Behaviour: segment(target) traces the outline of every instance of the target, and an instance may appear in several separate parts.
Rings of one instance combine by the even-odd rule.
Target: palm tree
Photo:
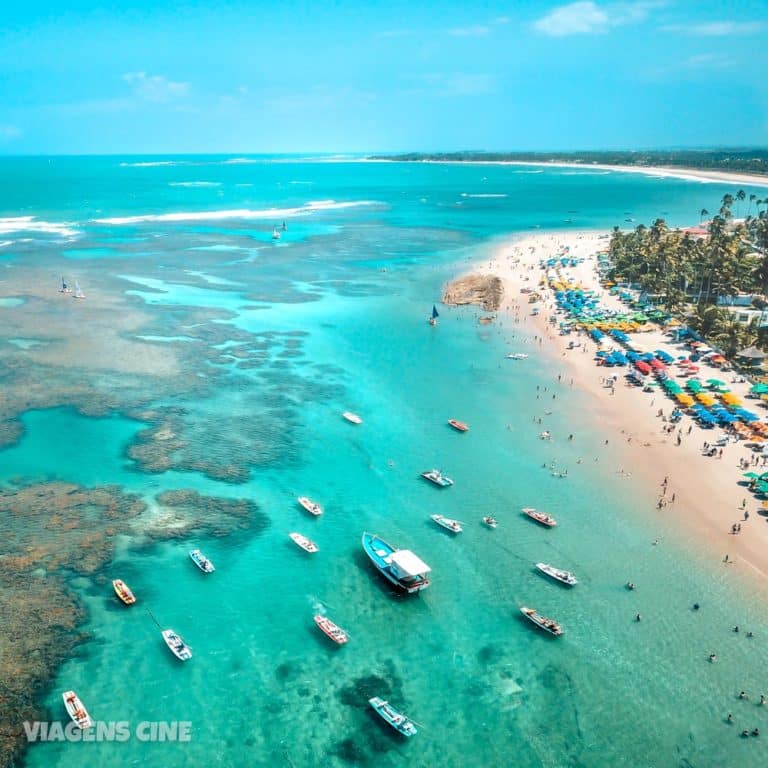
[[[743,189],[736,192],[737,208],[737,218],[739,218],[739,212],[740,208],[739,203],[742,202],[746,198],[746,194]]]
[[[708,209],[702,208],[700,212],[700,225],[703,221],[704,217],[709,215]]]
[[[757,196],[754,194],[750,194],[749,197],[749,202],[747,214],[748,218],[750,215],[752,203],[757,199]]]

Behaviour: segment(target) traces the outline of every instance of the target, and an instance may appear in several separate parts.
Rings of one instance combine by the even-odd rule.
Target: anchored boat
[[[465,423],[454,419],[449,419],[448,424],[456,430],[462,432],[466,432],[469,430],[469,426]]]
[[[289,536],[300,548],[309,553],[315,553],[319,551],[319,547],[309,539],[301,534],[296,532],[290,532]]]
[[[562,635],[563,631],[559,623],[540,614],[535,609],[525,606],[520,606],[521,613],[530,621],[540,628],[549,633],[556,636]]]
[[[202,571],[207,574],[213,573],[216,570],[213,564],[199,549],[195,549],[189,552],[189,555],[192,560],[198,567]]]
[[[84,730],[93,726],[93,722],[81,701],[74,691],[67,691],[62,694],[65,707],[68,714],[74,723],[80,728]]]
[[[451,519],[439,514],[434,514],[430,516],[433,521],[442,527],[454,533],[459,533],[463,531],[463,529],[459,521]]]
[[[496,519],[491,516],[486,516],[482,518],[482,522],[489,527],[493,529],[497,527],[498,523]]]
[[[375,534],[364,532],[362,536],[362,547],[378,571],[393,584],[409,593],[417,592],[427,588],[430,583],[427,575],[432,569],[410,550],[398,550]]]
[[[136,602],[136,598],[130,589],[125,583],[125,582],[119,579],[116,579],[112,581],[113,588],[118,598],[126,605],[132,605]]]
[[[300,496],[302,497],[298,497],[298,503],[307,511],[314,516],[318,516],[323,514],[323,509],[321,505],[304,496]]]
[[[385,700],[378,697],[369,698],[369,703],[374,710],[393,728],[406,737],[411,737],[417,733],[417,729],[414,723],[404,714],[393,707]]]
[[[349,638],[347,633],[340,627],[326,617],[321,615],[315,615],[314,620],[319,629],[328,637],[336,643],[340,645],[346,644]]]
[[[344,412],[342,415],[344,419],[354,424],[358,425],[363,423],[363,419],[356,414],[352,412]]]
[[[568,586],[575,586],[578,582],[573,573],[565,570],[558,569],[549,564],[543,563],[536,563],[536,568],[540,571],[554,579]]]
[[[454,481],[450,478],[442,474],[441,470],[433,469],[422,472],[420,476],[438,486],[443,488],[448,487],[453,485]]]
[[[556,520],[546,513],[540,512],[533,508],[523,508],[522,511],[526,516],[547,527],[553,527],[557,525]]]
[[[192,655],[192,651],[180,636],[171,629],[162,630],[162,636],[166,644],[177,659],[184,661],[191,659]]]

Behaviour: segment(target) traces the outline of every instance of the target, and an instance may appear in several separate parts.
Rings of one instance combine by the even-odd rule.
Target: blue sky
[[[768,0],[725,3],[706,0],[649,0],[633,2],[510,0],[506,2],[348,2],[344,0],[204,3],[126,0],[113,4],[43,0],[6,5],[0,22],[0,153],[337,152],[474,149],[545,150],[768,144]]]

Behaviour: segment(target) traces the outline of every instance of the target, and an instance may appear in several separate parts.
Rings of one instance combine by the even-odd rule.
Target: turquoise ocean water
[[[341,163],[265,158],[109,158],[0,159],[0,269],[50,275],[52,297],[62,274],[113,304],[116,324],[138,312],[142,322],[121,325],[121,339],[142,341],[185,366],[167,379],[138,374],[107,415],[86,416],[87,404],[70,399],[22,414],[21,440],[0,453],[0,480],[66,480],[89,486],[117,484],[153,504],[158,492],[186,487],[213,496],[255,499],[270,522],[258,535],[181,539],[138,549],[121,540],[117,560],[97,576],[126,578],[140,600],[132,610],[117,604],[105,579],[73,577],[70,584],[86,607],[89,639],[43,695],[50,719],[64,720],[60,691],[75,688],[97,721],[191,721],[189,743],[47,743],[28,750],[27,768],[62,766],[599,766],[759,766],[768,761],[765,739],[739,738],[742,727],[768,729],[768,711],[754,702],[768,687],[768,619],[758,594],[681,537],[652,510],[656,491],[619,477],[583,394],[563,387],[556,401],[536,401],[536,385],[552,387],[557,364],[534,354],[522,364],[502,360],[509,349],[532,349],[531,340],[499,325],[478,326],[476,309],[442,309],[437,329],[424,322],[445,281],[484,256],[501,238],[533,230],[603,228],[664,215],[671,224],[696,223],[701,207],[713,210],[730,187],[583,169]],[[145,474],[126,452],[145,424],[123,412],[138,405],[179,408],[185,460],[166,472]],[[433,568],[433,586],[416,598],[394,596],[360,553],[364,529],[413,550]],[[401,707],[423,727],[405,742],[372,714],[366,699],[379,693]],[[4,355],[44,355],[61,340],[50,327],[34,338],[3,337]],[[183,666],[171,657],[143,606],[186,638],[195,657]],[[563,623],[565,636],[550,639],[522,621],[516,609],[526,602]],[[348,646],[336,649],[313,626],[315,612],[325,612],[352,635]],[[581,584],[566,591],[534,571],[540,559],[575,571]],[[200,470],[201,462],[247,466],[245,482],[226,482]],[[97,391],[114,389],[117,374],[84,365],[78,375]],[[547,509],[561,524],[550,532],[520,517],[522,505]],[[420,470],[442,466],[456,486],[443,492],[417,479]],[[453,538],[427,519],[435,511],[463,520],[466,532]],[[540,415],[554,434],[578,433],[575,443],[539,441],[532,417]],[[218,568],[205,578],[186,556],[192,546],[202,547]],[[295,529],[315,539],[321,552],[308,558],[286,536]],[[14,284],[13,302],[0,305],[2,315],[31,311],[32,301]],[[304,493],[324,504],[325,515],[313,520],[294,501]],[[472,424],[464,436],[445,425],[451,416]],[[345,409],[359,413],[365,422],[356,428],[340,418]],[[568,468],[568,479],[552,478],[543,463]],[[479,523],[489,512],[500,521],[494,532]],[[247,365],[234,353],[242,344],[254,352]],[[734,623],[755,631],[754,639],[730,631]],[[285,220],[289,228],[276,243],[271,231]]]

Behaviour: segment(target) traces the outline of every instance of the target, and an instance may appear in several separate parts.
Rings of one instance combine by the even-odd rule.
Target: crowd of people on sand
[[[679,425],[679,412],[667,416],[662,406],[655,414],[662,424],[661,429],[662,434],[674,436],[675,444],[679,446],[693,435],[694,426],[693,422],[685,429]],[[675,503],[678,494],[670,488],[670,478],[667,474],[661,481],[656,508],[661,510]],[[714,446],[705,440],[701,451],[703,455],[723,460],[725,446],[719,441]],[[739,465],[740,469],[768,465],[768,453],[759,456],[755,455],[748,459],[740,458]],[[577,341],[570,341],[566,351],[587,354],[589,347],[586,336],[580,333]],[[533,336],[533,343],[538,346],[555,341],[554,316],[552,316],[546,338],[538,333]],[[609,391],[609,396],[614,395],[619,381],[618,375],[614,373],[600,378],[601,386]],[[514,297],[507,306],[516,325],[522,323],[524,309]],[[749,520],[747,500],[743,499],[741,507],[744,519],[731,524],[730,534],[737,535],[742,532],[742,524]],[[536,400],[556,400],[556,393],[550,391],[549,387],[538,384],[535,389]],[[567,478],[567,470],[560,470],[553,458],[549,463],[545,462],[541,467],[549,470],[552,476]],[[535,265],[528,265],[528,275],[523,269],[517,277],[521,284],[536,278]],[[554,383],[563,387],[567,378],[569,387],[574,387],[574,379],[559,372]],[[553,432],[549,427],[539,433],[540,439],[553,442]],[[759,727],[745,729],[740,733],[742,737],[759,736]],[[514,248],[508,258],[514,263],[520,263],[521,248]],[[544,425],[543,417],[535,414],[531,420],[538,426]],[[615,471],[624,478],[629,478],[633,475],[621,467]],[[635,582],[629,581],[625,585],[628,592],[637,589]],[[542,299],[546,309],[554,310],[554,302]],[[764,706],[767,702],[766,696],[761,693],[758,706]],[[717,653],[711,652],[708,660],[713,663],[718,661]],[[736,562],[726,554],[722,562],[729,565]],[[730,724],[735,722],[733,714],[729,712],[725,720]],[[745,700],[750,696],[742,690],[737,698]],[[569,443],[576,441],[576,435],[572,433],[566,438]],[[641,613],[635,613],[635,624],[642,621]],[[697,601],[693,606],[694,611],[700,610],[701,606]],[[626,435],[626,442],[631,444],[634,436]],[[743,633],[748,638],[754,637],[753,631]],[[603,446],[609,451],[609,440],[605,439]],[[662,538],[656,538],[651,544],[658,545]],[[564,244],[557,241],[556,248],[561,249]],[[741,629],[736,625],[732,630],[738,633]],[[552,411],[547,410],[543,413],[550,416]],[[530,246],[531,253],[535,252],[535,246]],[[579,457],[576,463],[581,464],[583,459]],[[598,461],[600,456],[594,456],[594,462]],[[652,398],[651,407],[656,402]],[[644,446],[651,445],[645,441]],[[538,288],[539,293],[545,292]]]

